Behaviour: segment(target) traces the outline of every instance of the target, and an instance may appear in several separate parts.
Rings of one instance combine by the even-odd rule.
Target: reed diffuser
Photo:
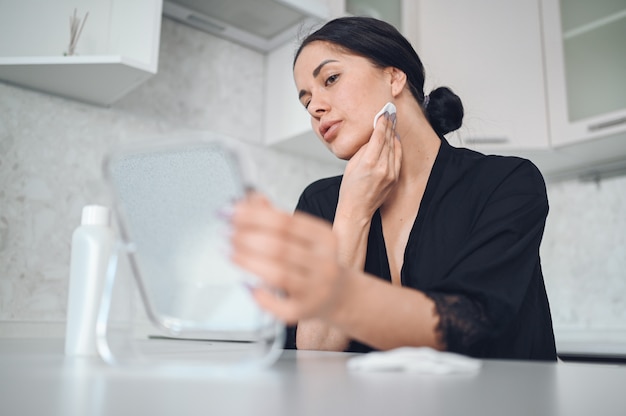
[[[64,55],[67,56],[71,56],[75,55],[76,48],[78,41],[83,29],[89,13],[87,12],[82,20],[77,16],[77,11],[78,10],[74,9],[74,13],[69,17],[70,25],[70,40],[68,50]]]

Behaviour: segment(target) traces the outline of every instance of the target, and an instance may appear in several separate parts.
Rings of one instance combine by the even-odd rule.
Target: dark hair
[[[344,50],[369,59],[374,65],[383,68],[392,66],[399,69],[406,74],[410,90],[412,94],[423,109],[426,116],[434,130],[439,134],[443,135],[460,127],[462,122],[463,114],[463,107],[460,98],[448,88],[440,87],[432,91],[425,103],[425,97],[423,92],[425,73],[421,60],[407,39],[393,26],[383,21],[368,17],[342,17],[330,21],[309,35],[303,40],[294,57],[294,65],[304,47],[315,41],[323,41],[331,43]]]

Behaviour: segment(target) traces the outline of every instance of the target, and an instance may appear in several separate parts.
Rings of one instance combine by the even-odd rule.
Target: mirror
[[[219,214],[246,193],[241,164],[237,153],[219,141],[195,141],[182,143],[152,145],[147,148],[118,152],[108,157],[105,163],[105,174],[114,194],[116,215],[123,241],[131,246],[129,260],[149,318],[169,335],[180,337],[197,337],[209,339],[248,340],[276,336],[276,323],[272,316],[259,309],[246,286],[255,283],[256,279],[231,263],[228,257],[228,222]]]

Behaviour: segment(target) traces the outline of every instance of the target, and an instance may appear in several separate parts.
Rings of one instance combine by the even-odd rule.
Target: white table
[[[433,376],[394,372],[380,373],[349,372],[345,366],[350,354],[297,351],[285,351],[275,365],[266,370],[247,375],[220,377],[203,374],[190,375],[162,374],[109,367],[97,358],[64,358],[62,340],[38,339],[0,339],[0,416],[57,415],[67,416],[78,415],[152,416],[165,415],[313,415],[317,416],[390,415],[495,415],[499,416],[582,415],[626,415],[626,366],[600,364],[519,362],[486,360],[479,374],[472,376]]]

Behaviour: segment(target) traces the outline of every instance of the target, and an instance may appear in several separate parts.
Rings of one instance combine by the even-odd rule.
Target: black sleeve
[[[533,164],[526,161],[507,174],[491,192],[481,211],[476,217],[466,240],[454,254],[446,273],[441,280],[426,291],[426,295],[434,300],[440,319],[438,332],[448,350],[476,356],[485,343],[507,330],[513,321],[517,319],[529,292],[529,287],[534,279],[543,282],[540,269],[539,250],[548,209],[547,197],[542,176]]]

